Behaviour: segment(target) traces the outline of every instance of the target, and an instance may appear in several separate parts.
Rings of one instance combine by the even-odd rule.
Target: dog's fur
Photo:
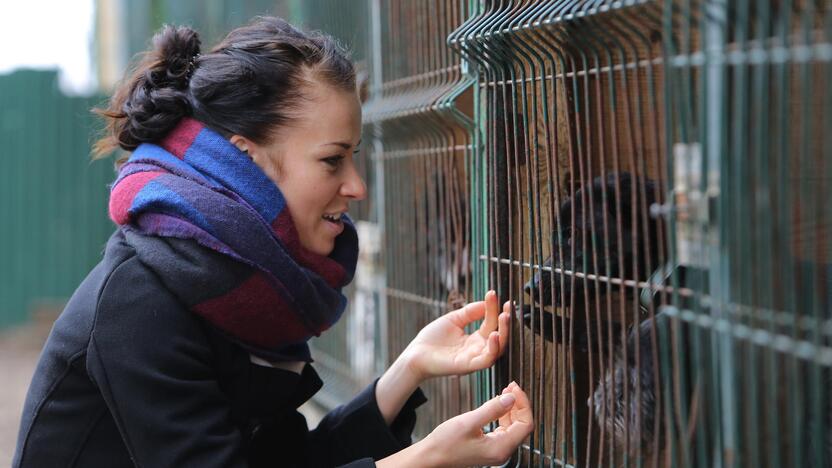
[[[537,307],[528,304],[524,309],[524,320],[528,327],[534,321],[534,331],[550,341],[564,343],[571,325],[577,351],[588,352],[591,344],[594,350],[615,355],[614,366],[605,372],[588,402],[601,428],[609,434],[614,444],[626,450],[633,450],[639,445],[646,448],[653,441],[658,427],[656,402],[655,377],[660,365],[652,360],[651,322],[647,320],[633,327],[628,333],[626,357],[619,345],[622,325],[617,322],[605,321],[587,323],[583,316],[585,297],[609,293],[621,287],[607,282],[557,275],[545,270],[538,273],[525,286],[525,291]],[[544,262],[544,266],[607,277],[645,281],[658,266],[660,259],[657,238],[659,222],[643,211],[659,200],[655,181],[623,172],[596,178],[562,203],[559,212],[561,227],[552,256]],[[569,304],[573,323],[566,317],[539,310],[549,306],[562,307]],[[657,314],[657,329],[668,319]],[[640,366],[635,366],[636,348],[639,348]],[[614,337],[612,344],[607,337],[609,333]],[[625,387],[629,398],[625,403]],[[624,446],[629,436],[629,447]]]

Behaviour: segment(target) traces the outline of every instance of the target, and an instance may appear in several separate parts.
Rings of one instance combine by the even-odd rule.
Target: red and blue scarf
[[[332,326],[341,316],[347,301],[340,289],[352,280],[358,255],[358,242],[355,228],[346,214],[342,219],[346,228],[336,239],[334,251],[327,257],[315,254],[301,246],[290,212],[279,189],[258,166],[226,139],[194,119],[185,117],[165,139],[157,144],[141,144],[121,168],[111,191],[109,207],[110,217],[133,239],[154,240],[133,242],[140,259],[151,267],[190,310],[202,317],[228,337],[253,352],[266,358],[310,360],[306,341]],[[203,251],[206,255],[195,254],[195,249]]]

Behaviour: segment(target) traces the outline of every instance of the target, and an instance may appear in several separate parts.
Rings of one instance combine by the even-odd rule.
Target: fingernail
[[[508,394],[504,394],[500,396],[499,400],[501,404],[505,407],[509,407],[514,404],[515,400],[515,398],[513,394],[509,393]]]

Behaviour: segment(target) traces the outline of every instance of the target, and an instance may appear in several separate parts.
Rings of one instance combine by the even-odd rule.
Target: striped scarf
[[[326,257],[315,254],[301,246],[289,210],[279,189],[258,166],[226,139],[194,119],[186,118],[158,144],[141,144],[121,168],[110,195],[109,212],[114,222],[133,238],[154,241],[133,243],[141,260],[150,266],[189,309],[206,320],[228,337],[254,353],[267,358],[282,360],[296,359],[311,360],[306,342],[331,326],[340,318],[347,301],[341,290],[353,277],[358,254],[357,233],[350,219],[343,216],[345,229],[336,239],[334,251]],[[193,248],[227,262],[227,268],[217,266],[216,261],[195,261]],[[170,245],[183,245],[174,239],[191,239],[189,251],[171,249]],[[155,247],[165,240],[168,247]],[[229,277],[231,271],[244,272]],[[189,263],[187,269],[176,263]]]

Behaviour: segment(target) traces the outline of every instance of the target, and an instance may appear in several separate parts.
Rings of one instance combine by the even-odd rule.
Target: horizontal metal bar
[[[472,143],[467,145],[456,145],[445,147],[435,147],[423,149],[394,150],[390,151],[383,151],[376,156],[376,159],[386,160],[417,156],[441,154],[445,154],[456,151],[469,151],[473,150],[474,146]]]
[[[542,20],[528,22],[520,25],[502,29],[493,32],[489,31],[482,33],[473,35],[474,41],[463,39],[459,40],[455,39],[450,42],[453,44],[460,43],[465,44],[470,42],[487,42],[496,35],[512,34],[517,32],[538,29],[545,26],[550,26],[589,17],[594,16],[614,10],[656,2],[653,0],[626,0],[624,1],[614,1],[604,5],[596,6],[583,10]]]
[[[709,328],[721,333],[727,333],[737,339],[748,341],[754,344],[786,354],[789,354],[802,360],[832,367],[832,348],[825,346],[820,346],[804,340],[799,340],[782,334],[772,333],[767,330],[758,329],[706,314],[699,314],[689,310],[681,310],[672,306],[661,306],[661,311],[670,316],[674,316],[703,328]]]
[[[832,320],[817,320],[812,317],[803,316],[799,317],[792,313],[781,311],[749,306],[735,303],[724,303],[719,305],[722,310],[740,318],[749,318],[771,323],[776,326],[797,328],[807,332],[811,332],[818,330],[824,334],[832,336]],[[716,306],[711,303],[710,295],[702,295],[700,299],[700,304],[705,308],[712,308]]]
[[[528,83],[545,80],[571,78],[610,72],[611,71],[623,71],[627,69],[633,70],[639,67],[645,68],[649,65],[661,65],[663,61],[662,58],[655,58],[650,60],[640,60],[637,62],[629,62],[612,66],[594,67],[588,70],[584,70],[573,72],[554,74],[540,75],[522,80],[507,80],[484,82],[479,83],[481,87],[485,87],[504,86],[510,84]]]
[[[826,335],[832,336],[832,320],[819,321],[811,317],[798,317],[788,312],[749,306],[733,303],[725,303],[719,305],[721,309],[739,318],[752,319],[770,323],[776,326],[797,328],[807,332],[811,332],[817,330]],[[562,274],[568,276],[572,276],[632,287],[657,291],[665,291],[669,294],[673,294],[673,287],[616,278],[610,278],[605,276],[579,272],[524,262],[480,255],[481,260]],[[699,293],[698,300],[704,309],[716,307],[711,303],[710,295]],[[690,288],[679,288],[679,295],[685,297],[692,297],[695,292]]]
[[[377,289],[378,292],[383,293],[390,297],[400,299],[430,307],[434,307],[446,311],[448,310],[448,302],[440,301],[398,289],[386,287]]]
[[[532,23],[531,26],[552,25],[559,23],[592,16],[623,8],[643,5],[649,3],[657,3],[653,0],[625,0],[623,1],[614,1],[607,5],[602,5],[573,13],[570,13],[552,18],[548,18],[545,20]]]
[[[832,61],[832,43],[818,43],[811,45],[806,45],[787,47],[777,47],[770,49],[754,49],[750,51],[732,51],[724,53],[709,53],[710,63],[718,64],[737,65],[749,64],[753,65],[769,63],[775,64],[788,63],[803,63],[815,61]],[[649,60],[645,59],[634,62],[628,62],[612,66],[594,67],[587,70],[555,74],[539,75],[521,80],[480,81],[480,87],[504,86],[512,84],[529,83],[545,80],[571,78],[595,75],[612,71],[632,70],[638,68],[645,68],[649,65],[659,66],[664,62],[660,56]],[[688,55],[678,55],[670,58],[670,64],[675,67],[700,66],[705,64],[705,52],[696,52]]]
[[[562,460],[556,458],[549,454],[544,453],[537,449],[533,449],[527,444],[522,444],[518,447],[521,449],[534,454],[543,458],[548,461],[552,464],[566,468],[576,468],[575,466],[562,461]]]
[[[408,105],[400,105],[399,110],[393,111],[386,110],[381,111],[365,108],[365,115],[361,123],[365,125],[420,115],[425,116],[444,112],[446,109],[442,107],[438,101],[438,92],[437,96],[433,96],[430,101],[418,100],[411,100]],[[390,98],[390,101],[394,99],[403,101],[400,97]],[[448,86],[447,91],[451,90],[453,86]],[[419,91],[429,90],[425,88]]]
[[[461,71],[461,64],[456,64],[451,66],[438,69],[423,73],[381,83],[380,85],[372,87],[375,91],[388,91],[403,86],[422,81],[445,74],[449,74],[453,72]]]
[[[577,272],[556,267],[551,267],[514,260],[491,257],[484,255],[479,255],[480,260],[488,262],[504,264],[522,267],[537,270],[545,271],[592,280],[596,280],[611,284],[635,287],[642,289],[650,289],[655,291],[659,291],[663,290],[671,294],[675,290],[670,286],[664,286],[641,281],[637,281],[619,278],[613,278],[597,274]],[[693,290],[686,288],[679,288],[679,295],[686,297],[691,297],[695,294]]]
[[[832,43],[823,42],[809,45],[797,45],[788,47],[776,46],[769,48],[755,47],[750,50],[738,50],[723,52],[704,52],[700,51],[690,54],[673,56],[670,60],[670,64],[675,67],[703,66],[706,62],[716,65],[747,65],[825,62],[832,61]]]

